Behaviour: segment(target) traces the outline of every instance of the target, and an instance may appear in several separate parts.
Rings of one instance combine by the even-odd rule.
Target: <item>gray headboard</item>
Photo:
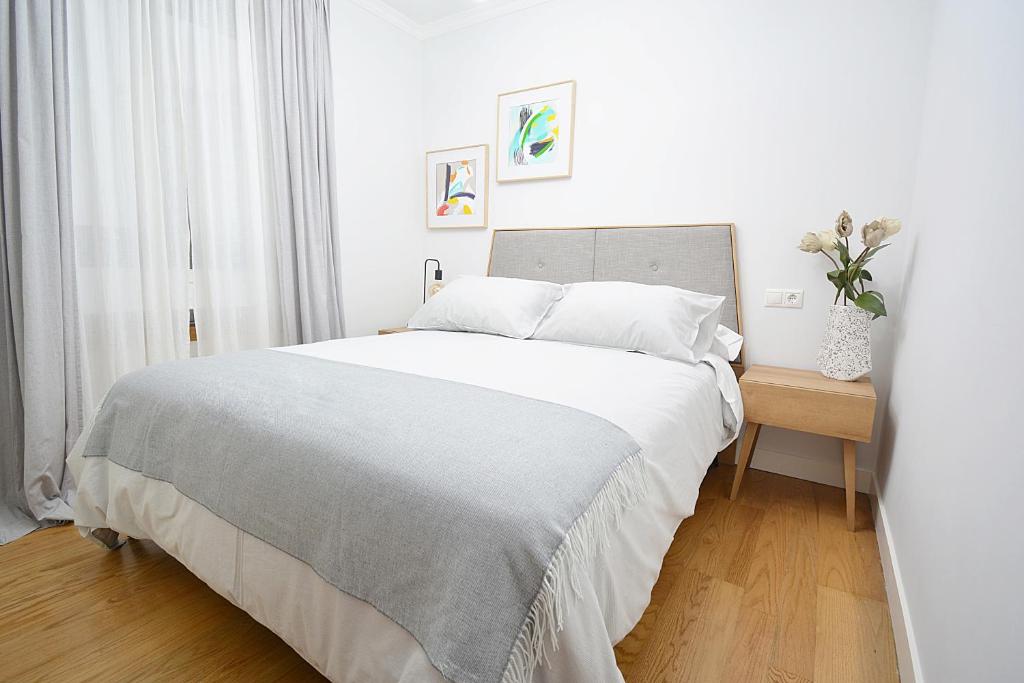
[[[496,229],[493,234],[488,275],[540,280],[562,283],[589,281],[629,281],[647,284],[663,284],[726,297],[721,323],[742,335],[742,327],[738,304],[739,292],[735,251],[735,230],[733,224],[702,224],[704,225],[610,226],[573,228]]]

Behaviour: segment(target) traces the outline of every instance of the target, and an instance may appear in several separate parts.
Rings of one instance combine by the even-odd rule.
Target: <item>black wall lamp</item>
[[[424,263],[423,301],[424,304],[427,297],[428,283],[428,264],[432,262],[436,264],[436,268],[434,271],[434,275],[433,279],[436,281],[442,280],[443,276],[440,262],[436,259],[427,259]]]

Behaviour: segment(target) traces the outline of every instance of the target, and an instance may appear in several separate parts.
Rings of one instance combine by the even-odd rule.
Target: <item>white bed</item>
[[[624,351],[466,333],[421,331],[386,336],[355,338],[287,348],[282,351],[462,382],[566,405],[607,419],[631,434],[647,454],[648,496],[630,511],[594,564],[583,597],[574,604],[551,661],[535,670],[536,681],[621,681],[612,646],[630,632],[644,612],[666,552],[681,521],[692,514],[701,481],[714,457],[732,438],[742,419],[737,381],[727,361],[693,365]],[[175,490],[171,484],[151,479],[100,458],[81,458],[81,441],[68,459],[79,485],[75,524],[85,529],[108,527],[132,537],[152,539],[223,596],[276,632],[328,678],[338,681],[443,681],[413,637],[370,605],[333,588],[304,563],[234,527]]]

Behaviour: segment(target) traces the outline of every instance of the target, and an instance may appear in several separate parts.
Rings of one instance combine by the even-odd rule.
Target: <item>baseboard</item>
[[[918,653],[905,597],[902,579],[884,507],[876,494],[880,490],[873,474],[872,476],[873,488],[875,492],[871,497],[875,528],[884,578],[896,649],[900,678],[903,683],[923,683]]]
[[[752,468],[841,488],[845,486],[842,462],[840,458],[835,459],[814,457],[806,457],[758,446],[749,465]],[[872,493],[873,473],[869,470],[857,469],[856,474],[856,490],[865,493]]]

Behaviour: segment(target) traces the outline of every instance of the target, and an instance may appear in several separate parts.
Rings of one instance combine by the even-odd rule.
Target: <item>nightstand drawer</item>
[[[741,383],[746,420],[767,425],[864,442],[871,441],[875,403],[873,398],[863,397],[753,382]]]

